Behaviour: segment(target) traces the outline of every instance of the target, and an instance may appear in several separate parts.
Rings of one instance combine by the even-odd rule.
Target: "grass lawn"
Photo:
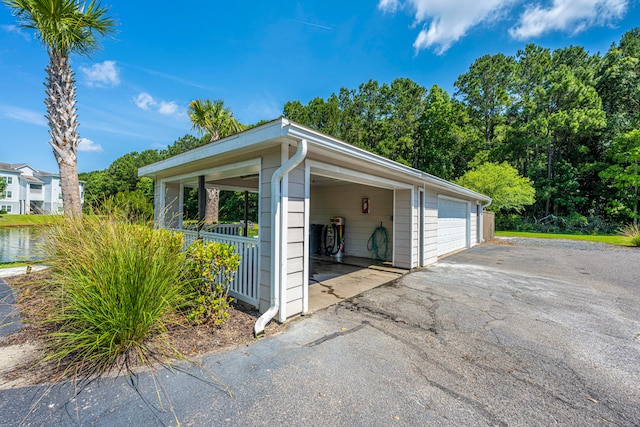
[[[628,237],[619,235],[588,235],[566,234],[541,233],[529,232],[500,231],[495,231],[495,237],[520,237],[539,238],[558,239],[573,240],[588,241],[620,245],[627,246],[631,246]]]
[[[31,263],[20,261],[13,261],[11,262],[0,262],[0,269],[7,268],[20,267],[25,266],[30,264]]]
[[[4,214],[0,216],[0,227],[25,226],[48,225],[59,223],[63,217],[62,215],[26,215]]]

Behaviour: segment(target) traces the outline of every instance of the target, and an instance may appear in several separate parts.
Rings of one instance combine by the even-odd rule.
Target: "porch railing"
[[[235,247],[235,251],[240,255],[240,265],[230,285],[229,294],[235,298],[257,307],[259,303],[258,297],[259,267],[258,263],[259,259],[259,243],[257,238],[250,238],[207,232],[200,232],[200,237],[206,242],[216,242],[229,244]],[[172,231],[183,233],[185,247],[198,239],[198,233],[195,231],[180,229],[172,229]]]

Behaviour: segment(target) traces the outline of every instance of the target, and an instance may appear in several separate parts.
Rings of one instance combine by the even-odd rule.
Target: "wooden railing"
[[[258,239],[241,237],[208,232],[200,232],[200,238],[205,242],[216,242],[229,244],[235,247],[235,251],[240,255],[240,265],[236,273],[230,286],[229,294],[235,298],[257,307],[259,303],[258,286],[259,288],[259,244]],[[194,241],[198,239],[198,232],[189,230],[173,229],[171,230],[182,233],[184,237],[185,248]]]

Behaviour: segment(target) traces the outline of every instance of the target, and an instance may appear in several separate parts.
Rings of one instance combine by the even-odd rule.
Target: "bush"
[[[603,218],[596,216],[592,216],[586,217],[575,213],[565,217],[557,216],[552,214],[539,219],[528,217],[524,218],[517,214],[496,214],[496,229],[502,231],[518,231],[544,233],[559,233],[582,234],[614,234],[618,224],[606,222]]]
[[[191,301],[187,319],[195,323],[203,323],[211,321],[215,324],[221,323],[228,318],[229,305],[232,300],[228,295],[229,287],[238,268],[240,259],[239,254],[235,253],[236,248],[232,245],[213,242],[206,243],[198,239],[187,248],[187,267],[194,279],[191,283],[196,297]]]
[[[629,225],[625,226],[621,229],[621,234],[628,237],[630,246],[636,246],[636,247],[640,246],[640,225],[634,224]]]
[[[55,308],[47,323],[54,323],[56,330],[48,336],[48,353],[45,359],[68,363],[67,369],[80,377],[98,376],[116,365],[129,367],[137,362],[149,363],[156,355],[171,351],[168,342],[162,337],[172,313],[184,306],[189,291],[185,274],[182,236],[165,230],[154,230],[146,226],[119,221],[112,216],[87,216],[68,220],[51,228],[44,244],[52,270],[51,281]],[[148,340],[159,335],[160,339]]]

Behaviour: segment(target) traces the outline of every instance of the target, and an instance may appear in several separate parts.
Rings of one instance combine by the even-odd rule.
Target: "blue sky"
[[[453,94],[453,81],[479,56],[501,52],[511,56],[530,42],[553,49],[574,45],[584,46],[591,54],[605,51],[627,31],[640,24],[640,6],[636,0],[541,0],[535,3],[516,0],[403,0],[298,2],[294,1],[206,1],[186,2],[190,7],[177,6],[175,1],[157,0],[150,5],[144,2],[107,0],[102,2],[119,23],[116,36],[102,41],[102,49],[89,58],[73,56],[72,65],[76,73],[80,134],[83,139],[78,157],[79,172],[103,169],[123,153],[165,147],[192,130],[186,111],[189,101],[196,98],[223,99],[241,122],[248,124],[280,117],[284,103],[293,99],[305,103],[317,96],[324,98],[344,87],[353,88],[370,79],[388,83],[399,77],[407,77],[428,88],[436,84]],[[5,5],[0,5],[0,162],[27,163],[40,170],[57,173],[57,165],[49,145],[43,98],[47,53],[31,33],[16,29],[16,22]]]

